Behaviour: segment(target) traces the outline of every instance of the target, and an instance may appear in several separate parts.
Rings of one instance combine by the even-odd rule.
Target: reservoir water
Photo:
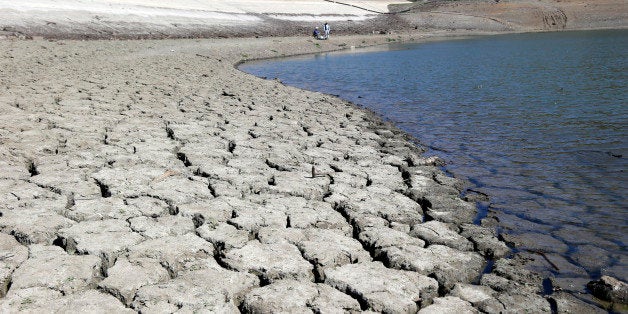
[[[519,236],[519,253],[533,255],[543,251],[547,258],[530,264],[531,268],[556,279],[564,289],[580,291],[586,282],[606,274],[628,281],[628,258],[626,251],[628,208],[626,200],[628,144],[628,30],[503,35],[417,44],[391,45],[377,51],[330,53],[271,61],[248,63],[241,66],[241,70],[263,77],[278,78],[289,85],[339,96],[376,112],[417,138],[430,149],[428,153],[445,159],[447,172],[470,181],[472,189],[490,196],[489,210],[499,219],[498,230],[506,234]]]

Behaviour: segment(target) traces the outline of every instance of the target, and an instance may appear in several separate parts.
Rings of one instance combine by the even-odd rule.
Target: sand
[[[389,312],[543,312],[560,311],[593,312],[600,310],[564,292],[543,297],[540,277],[523,269],[521,260],[505,258],[512,252],[492,229],[471,224],[477,213],[473,200],[460,199],[461,182],[439,171],[439,159],[422,155],[423,150],[407,135],[368,112],[335,97],[285,86],[279,80],[263,80],[238,71],[234,66],[241,61],[378,45],[392,41],[417,42],[472,34],[469,30],[438,29],[371,32],[383,25],[408,26],[398,17],[376,17],[352,29],[363,34],[333,37],[323,42],[306,36],[254,38],[255,32],[241,31],[248,38],[152,40],[47,40],[36,36],[62,38],[71,33],[85,39],[100,34],[107,24],[85,28],[95,16],[65,8],[53,16],[28,10],[26,26],[14,23],[0,42],[0,264],[0,307],[3,312],[68,312],[100,310],[110,312],[289,312],[366,311]],[[252,13],[242,5],[234,9],[224,8],[207,20],[224,27],[219,18],[228,15],[230,23],[274,25],[266,14]],[[126,13],[123,20],[136,26],[116,29],[106,36],[135,34],[140,37],[158,29],[149,17]],[[189,24],[181,34],[200,28],[186,12],[213,9],[200,2],[188,1],[175,9],[164,4],[148,10],[165,10]],[[36,25],[36,21],[75,15],[90,18],[80,23]],[[19,16],[18,9],[6,9],[9,2],[0,2],[2,16]],[[109,3],[138,10],[141,1]],[[491,274],[482,274],[489,260],[494,261]],[[217,30],[230,36],[235,29],[228,26]],[[175,34],[171,25],[162,29],[167,36]],[[246,1],[250,8],[262,1]],[[404,16],[407,21],[423,13]],[[88,2],[96,8],[103,2]],[[491,31],[493,26],[473,32]]]

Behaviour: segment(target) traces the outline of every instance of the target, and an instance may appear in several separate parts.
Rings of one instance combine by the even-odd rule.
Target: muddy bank
[[[411,35],[334,37],[328,41],[315,41],[305,37],[280,38],[137,41],[1,41],[0,190],[1,208],[0,227],[3,251],[2,308],[7,311],[75,311],[99,308],[110,311],[218,311],[222,312],[364,310],[392,312],[478,312],[521,311],[546,312],[569,310],[592,312],[598,310],[568,294],[556,293],[546,297],[539,277],[521,268],[521,260],[504,258],[511,252],[492,230],[471,224],[476,215],[476,205],[459,197],[460,182],[441,173],[435,160],[421,156],[421,150],[403,134],[373,115],[335,97],[288,87],[277,81],[259,79],[237,71],[233,65],[243,60],[380,44],[395,40],[411,41]]]

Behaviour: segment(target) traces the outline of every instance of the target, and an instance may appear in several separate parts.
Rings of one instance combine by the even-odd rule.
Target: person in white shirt
[[[324,26],[324,39],[328,39],[329,37],[330,31],[330,27],[328,23],[325,23]]]

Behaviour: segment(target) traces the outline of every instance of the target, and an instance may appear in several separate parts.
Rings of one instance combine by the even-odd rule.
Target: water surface
[[[259,76],[281,79],[284,83],[306,89],[334,94],[375,111],[431,148],[430,152],[447,160],[446,171],[470,181],[473,189],[490,195],[490,207],[500,219],[499,231],[522,236],[529,241],[521,251],[543,250],[559,269],[541,261],[530,266],[547,275],[557,277],[575,290],[582,289],[585,282],[606,273],[627,281],[626,237],[628,222],[628,205],[626,201],[628,142],[628,87],[628,30],[505,35],[440,42],[388,46],[382,51],[363,53],[331,53],[275,61],[244,64],[240,69]]]

